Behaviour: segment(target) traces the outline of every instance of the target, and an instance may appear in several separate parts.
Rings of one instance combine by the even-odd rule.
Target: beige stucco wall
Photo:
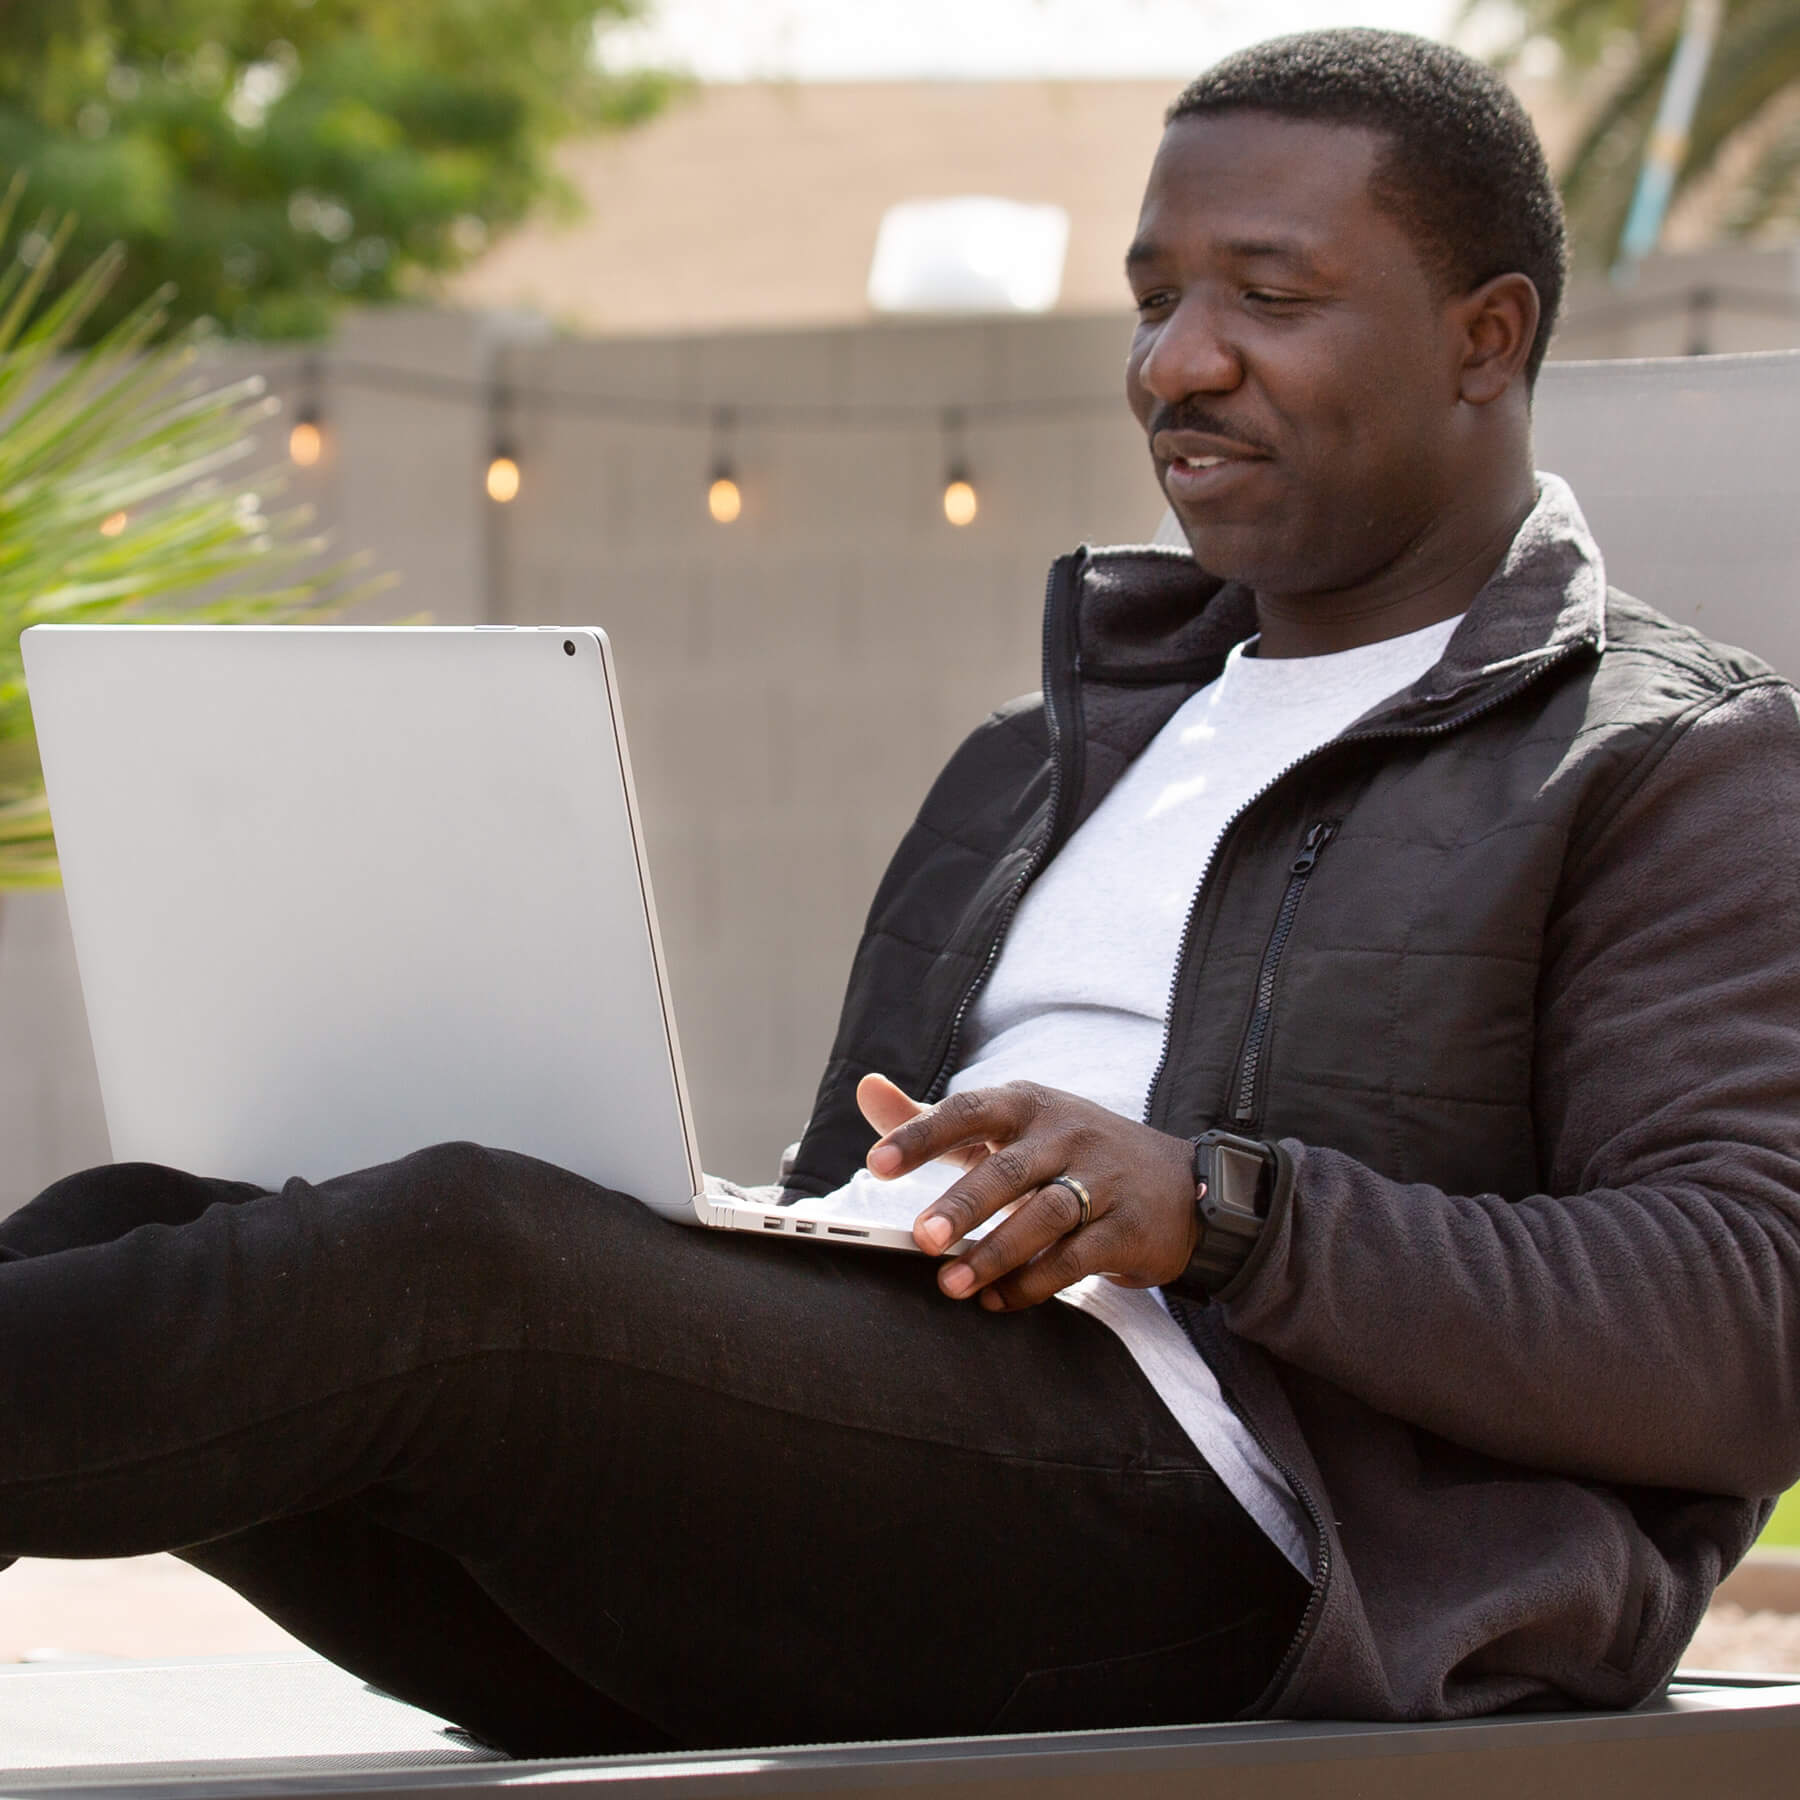
[[[510,234],[448,286],[448,298],[467,307],[530,306],[571,328],[597,335],[842,324],[867,319],[866,283],[881,216],[888,206],[912,199],[975,194],[1062,206],[1071,224],[1059,308],[1076,313],[1116,307],[1128,298],[1121,265],[1166,108],[1182,83],[1165,81],[753,83],[700,87],[679,95],[662,114],[628,132],[572,141],[557,150],[557,165],[578,201],[574,217],[540,219]]]
[[[445,299],[469,307],[529,306],[569,328],[597,335],[834,325],[869,319],[866,284],[881,217],[897,201],[959,195],[990,195],[1063,207],[1071,229],[1058,310],[1078,314],[1115,308],[1129,301],[1122,264],[1167,109],[1185,78],[1149,80],[750,82],[692,87],[651,120],[628,131],[571,140],[554,154],[576,205],[565,217],[543,217],[505,236],[445,288]],[[1555,81],[1521,80],[1517,88],[1554,161],[1566,152],[1580,111]]]

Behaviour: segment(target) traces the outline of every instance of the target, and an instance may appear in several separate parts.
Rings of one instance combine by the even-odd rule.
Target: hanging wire
[[[728,414],[733,426],[747,424],[774,430],[905,429],[944,416],[940,402],[792,403],[682,403],[578,392],[514,382],[507,387],[510,400],[542,413],[716,430],[721,413]],[[492,388],[484,382],[334,358],[329,365],[332,380],[347,386],[466,403],[491,398]],[[1122,413],[1119,396],[1111,394],[1038,400],[962,403],[955,409],[964,420],[981,423],[1025,422]]]
[[[714,412],[712,424],[714,446],[707,493],[708,511],[713,520],[722,525],[732,524],[741,516],[742,495],[731,450],[736,415],[729,409],[721,408]]]
[[[325,446],[323,424],[321,359],[315,354],[309,354],[301,364],[300,395],[288,441],[289,456],[296,466],[309,469],[318,465],[323,457]]]

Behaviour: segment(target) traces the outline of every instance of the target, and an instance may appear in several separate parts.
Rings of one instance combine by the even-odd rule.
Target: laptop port
[[[870,1236],[870,1232],[864,1229],[832,1225],[827,1228],[828,1234],[861,1239],[865,1239]]]
[[[816,1232],[817,1228],[816,1222],[808,1220],[795,1220],[795,1231],[801,1234],[811,1234]]]
[[[765,1217],[762,1222],[764,1229],[779,1231],[783,1229],[783,1221],[777,1217]]]

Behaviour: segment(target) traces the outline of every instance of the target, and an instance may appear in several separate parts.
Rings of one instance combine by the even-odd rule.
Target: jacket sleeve
[[[1570,853],[1543,947],[1533,1086],[1545,1194],[1512,1200],[1395,1183],[1336,1151],[1286,1141],[1271,1216],[1251,1261],[1220,1297],[1230,1329],[1382,1410],[1483,1453],[1580,1478],[1755,1496],[1775,1494],[1800,1478],[1800,727],[1793,690],[1767,679],[1742,685],[1679,721],[1595,809]]]

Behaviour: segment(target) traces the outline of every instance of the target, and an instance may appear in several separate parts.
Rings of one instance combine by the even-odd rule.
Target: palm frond
[[[19,650],[20,632],[36,622],[290,622],[321,618],[374,590],[347,563],[325,568],[305,509],[269,510],[281,484],[268,474],[238,474],[255,452],[251,430],[271,408],[260,381],[208,382],[191,341],[159,342],[168,296],[153,295],[79,355],[69,351],[117,278],[121,259],[109,252],[46,300],[70,235],[68,222],[42,221],[23,244],[14,240],[21,186],[17,179],[0,195],[0,254],[12,250],[0,277],[0,889],[55,884],[58,870]]]
[[[1672,31],[1658,45],[1641,47],[1635,63],[1593,114],[1561,173],[1561,187],[1578,258],[1610,264],[1615,256],[1677,39]]]
[[[1559,173],[1577,259],[1591,266],[1613,262],[1682,23],[1683,0],[1515,0],[1513,27],[1496,61],[1504,68],[1517,59],[1533,38],[1550,38],[1563,50],[1571,76],[1596,89],[1586,101],[1584,128]],[[1800,84],[1800,7],[1792,0],[1729,0],[1689,133],[1687,150],[1676,184],[1676,195],[1707,179],[1745,132],[1760,131],[1772,108]],[[1790,186],[1779,151],[1762,154],[1747,187],[1726,196],[1720,227],[1730,233],[1756,228],[1785,213]],[[1629,40],[1628,60],[1615,75],[1594,83],[1620,46]],[[1462,15],[1465,20],[1479,7],[1479,0],[1467,0]]]
[[[1683,175],[1690,181],[1710,170],[1727,141],[1756,122],[1765,107],[1800,81],[1800,11],[1791,0],[1766,0],[1734,18],[1733,29],[1720,40],[1697,105]]]
[[[1775,222],[1793,219],[1800,210],[1800,120],[1796,120],[1764,147],[1758,159],[1735,192],[1725,222],[1732,235],[1748,236]]]

